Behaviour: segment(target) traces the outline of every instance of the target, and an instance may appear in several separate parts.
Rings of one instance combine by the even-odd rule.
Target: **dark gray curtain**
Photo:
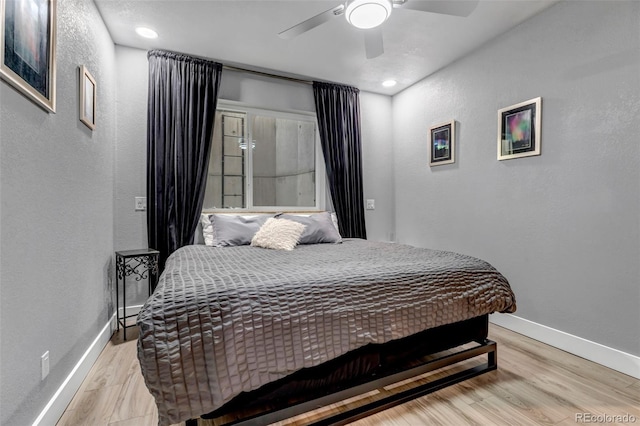
[[[197,226],[203,203],[214,120],[222,69],[222,64],[171,52],[154,50],[148,53],[149,71],[147,139],[147,194],[148,202],[147,219],[148,241],[150,247],[160,251],[159,267],[162,271],[167,257],[177,249],[193,242],[193,236]]]
[[[359,90],[353,87],[314,81],[313,85],[316,110],[322,147],[332,199],[338,220],[342,237],[366,239],[362,178]]]

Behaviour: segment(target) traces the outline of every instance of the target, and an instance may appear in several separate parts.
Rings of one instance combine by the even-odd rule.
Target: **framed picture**
[[[541,118],[542,114],[541,103],[541,97],[526,101],[498,110],[497,160],[503,160],[531,156],[540,155],[541,136]]]
[[[430,166],[450,164],[455,162],[455,121],[453,120],[430,128]]]
[[[96,96],[97,88],[95,80],[84,65],[81,65],[79,72],[80,102],[79,106],[80,116],[80,120],[88,127],[93,130],[96,126]]]
[[[55,113],[56,103],[56,60],[55,56],[56,36],[56,0],[0,0],[0,76],[27,97],[46,110]]]

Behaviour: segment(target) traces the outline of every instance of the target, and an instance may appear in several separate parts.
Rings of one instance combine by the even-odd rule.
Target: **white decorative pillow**
[[[339,234],[339,226],[338,222],[337,215],[335,212],[331,212],[330,214],[332,222],[336,230]]]
[[[213,227],[209,218],[209,214],[201,214],[200,220],[202,229],[202,234],[205,245],[209,246],[213,246]]]
[[[294,249],[305,229],[305,225],[288,219],[283,219],[269,218],[260,228],[251,241],[251,246],[261,247],[265,248],[290,251]]]

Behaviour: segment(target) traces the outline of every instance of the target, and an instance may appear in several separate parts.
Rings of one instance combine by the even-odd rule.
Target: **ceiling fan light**
[[[365,29],[373,28],[382,24],[390,16],[392,9],[392,4],[390,0],[354,0],[349,2],[346,7],[345,16],[348,22],[352,25],[358,28]]]

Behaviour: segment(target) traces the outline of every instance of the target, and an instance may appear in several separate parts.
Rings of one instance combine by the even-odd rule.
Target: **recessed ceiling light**
[[[137,34],[143,37],[151,39],[154,39],[158,37],[158,33],[153,30],[145,27],[137,27],[135,30]]]
[[[396,85],[398,81],[390,79],[383,82],[382,85],[385,87],[392,87]]]
[[[391,13],[392,9],[392,4],[390,0],[353,0],[348,2],[346,7],[345,16],[348,22],[358,28],[365,29],[374,28],[384,23]]]

